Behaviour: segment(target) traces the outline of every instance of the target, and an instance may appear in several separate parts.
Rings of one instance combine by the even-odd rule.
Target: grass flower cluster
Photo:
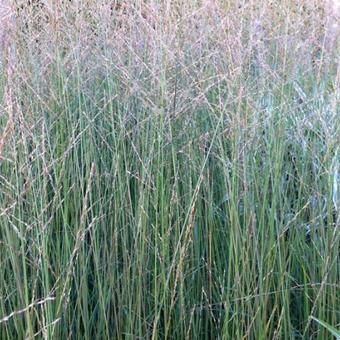
[[[167,0],[163,1],[63,0],[0,0],[0,339],[332,339],[340,328],[340,263],[339,259],[340,191],[340,64],[339,13],[334,3],[314,0],[280,1]]]

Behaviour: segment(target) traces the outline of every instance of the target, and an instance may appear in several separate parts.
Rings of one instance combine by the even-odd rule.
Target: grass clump
[[[339,329],[339,153],[339,67],[338,14],[329,3],[314,1],[272,3],[268,2],[180,1],[119,2],[102,1],[41,1],[8,3],[0,33],[2,45],[0,91],[2,100],[0,116],[0,339],[46,338],[151,339],[327,339]]]

